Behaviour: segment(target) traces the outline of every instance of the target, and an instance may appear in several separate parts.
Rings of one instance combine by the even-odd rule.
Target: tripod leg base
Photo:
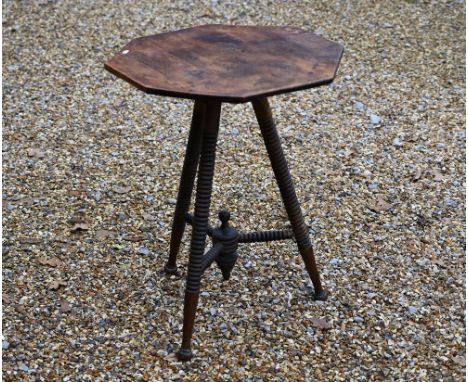
[[[179,361],[186,361],[190,360],[193,356],[191,349],[180,348],[176,355]]]
[[[175,265],[167,264],[164,266],[164,270],[166,274],[174,275],[178,275],[177,266]]]
[[[329,295],[328,291],[324,289],[323,289],[319,292],[314,294],[314,300],[317,301],[326,301]]]

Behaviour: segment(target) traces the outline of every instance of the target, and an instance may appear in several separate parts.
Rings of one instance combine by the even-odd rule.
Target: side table
[[[219,267],[224,279],[228,279],[237,259],[238,243],[261,242],[294,238],[314,286],[314,299],[325,300],[328,294],[322,286],[306,224],[303,217],[267,98],[273,95],[324,85],[333,81],[342,55],[342,46],[307,31],[289,27],[205,25],[132,40],[104,65],[106,69],[147,93],[193,99],[194,108],[173,221],[169,255],[165,271],[172,274],[177,272],[176,259],[186,224],[193,225],[185,297],[182,345],[177,354],[180,361],[192,358],[191,341],[202,276],[205,270],[215,261]],[[218,134],[222,102],[235,103],[251,102],[261,131],[292,230],[282,230],[242,233],[229,225],[230,213],[224,210],[219,213],[220,225],[212,228],[208,223]],[[193,188],[197,173],[196,197],[193,215],[188,213]],[[211,237],[213,245],[205,252],[206,236]]]

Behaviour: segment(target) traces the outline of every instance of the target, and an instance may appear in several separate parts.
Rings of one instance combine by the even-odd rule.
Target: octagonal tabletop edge
[[[333,82],[343,53],[343,46],[310,32],[295,27],[249,26],[238,26],[211,24],[143,37],[132,40],[127,44],[104,65],[107,70],[147,93],[193,99],[213,99],[224,102],[236,103],[247,102],[253,99],[315,87]]]

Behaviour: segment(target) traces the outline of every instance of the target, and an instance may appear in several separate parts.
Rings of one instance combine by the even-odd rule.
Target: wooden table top
[[[296,28],[286,27],[205,25],[186,29],[139,38],[131,41],[104,65],[106,69],[148,93],[194,99],[216,99],[220,101],[236,103],[249,101],[255,98],[284,93],[318,86],[329,83],[334,79],[342,55],[343,47],[318,35]]]

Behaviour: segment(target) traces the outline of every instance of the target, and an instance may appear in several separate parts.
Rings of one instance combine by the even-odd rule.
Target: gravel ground
[[[460,381],[465,379],[465,259],[465,5],[459,1],[329,1],[321,3],[277,1],[98,1],[4,1],[3,8],[3,377],[5,381],[384,381]],[[310,284],[293,242],[243,246],[231,280],[223,283],[218,269],[211,268],[204,277],[194,340],[195,359],[182,365],[172,356],[180,341],[188,234],[183,242],[180,279],[161,272],[167,255],[171,219],[192,108],[190,101],[146,95],[103,70],[103,63],[132,38],[204,23],[291,25],[314,31],[346,46],[337,80],[330,86],[274,97],[271,102],[315,248],[324,283],[332,295],[324,304],[312,301]],[[223,106],[213,212],[224,206],[233,212],[233,224],[245,230],[280,228],[287,221],[251,106]]]

